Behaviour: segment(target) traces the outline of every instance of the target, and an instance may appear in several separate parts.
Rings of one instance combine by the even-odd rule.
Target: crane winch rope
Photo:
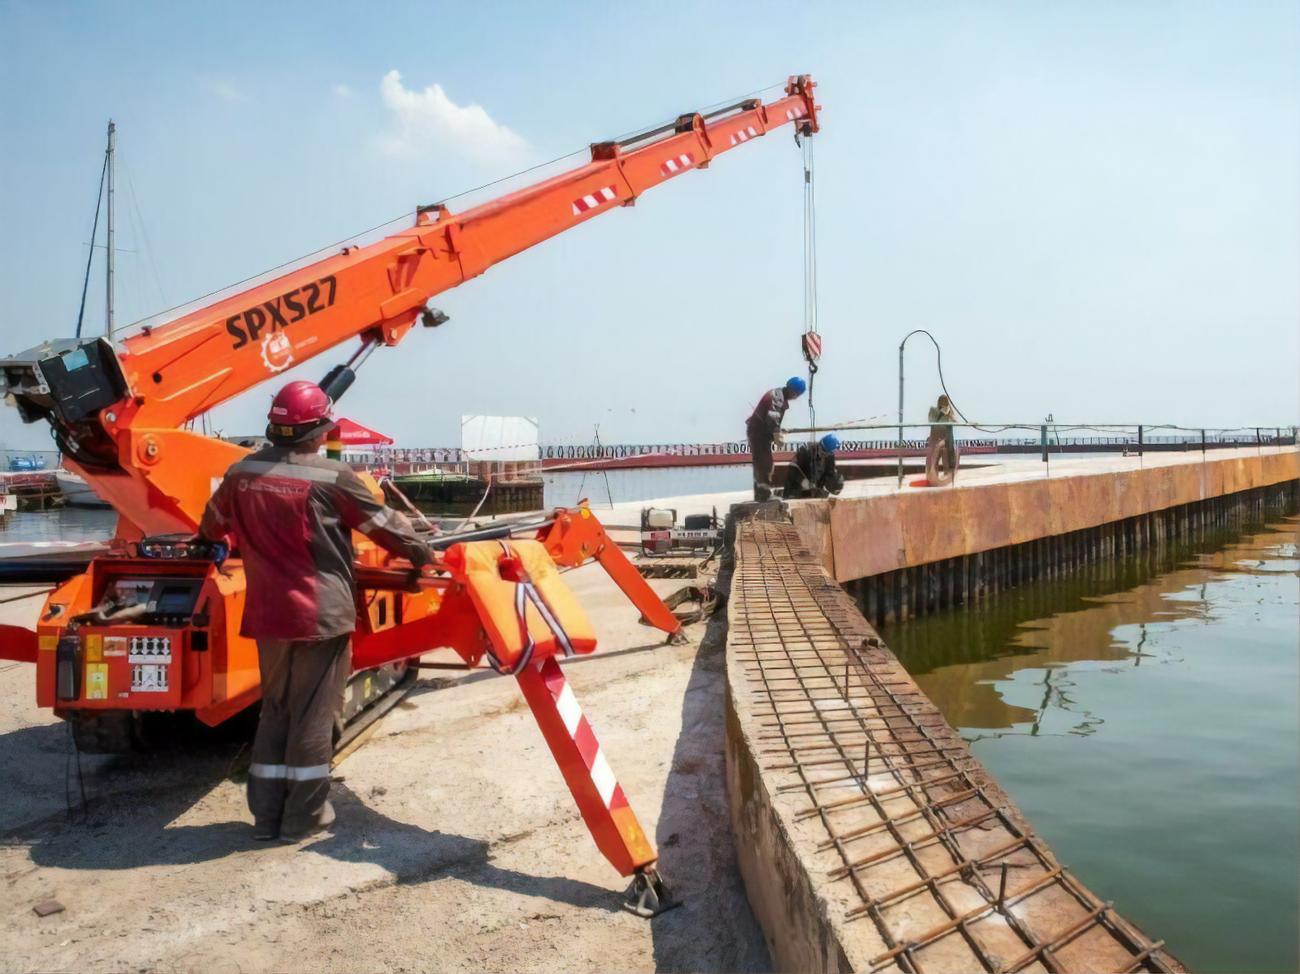
[[[803,173],[803,290],[804,319],[801,337],[801,351],[808,365],[808,405],[812,434],[811,439],[816,439],[816,422],[814,398],[814,384],[822,349],[822,340],[818,328],[815,177],[815,161],[811,126],[802,126],[796,130],[795,139],[801,150],[801,161]]]

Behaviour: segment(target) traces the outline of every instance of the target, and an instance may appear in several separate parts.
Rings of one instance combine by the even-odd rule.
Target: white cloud
[[[352,97],[354,93],[349,85],[341,83],[337,83],[332,86],[332,91],[337,97],[344,98],[348,98]]]
[[[211,80],[204,82],[203,87],[208,93],[224,101],[231,102],[239,102],[245,100],[244,94],[234,84],[227,80]]]
[[[408,154],[437,145],[451,145],[478,161],[499,162],[515,160],[528,148],[527,142],[517,133],[493,120],[479,104],[458,105],[450,99],[438,83],[419,91],[407,88],[397,70],[391,70],[382,79],[380,89],[384,104],[394,114],[395,130],[383,138],[381,145],[385,151],[394,154]]]

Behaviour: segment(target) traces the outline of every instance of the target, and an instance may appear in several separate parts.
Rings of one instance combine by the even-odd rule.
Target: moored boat
[[[55,481],[60,495],[65,505],[78,507],[101,508],[107,508],[112,506],[98,496],[82,477],[72,471],[60,468],[55,473]]]

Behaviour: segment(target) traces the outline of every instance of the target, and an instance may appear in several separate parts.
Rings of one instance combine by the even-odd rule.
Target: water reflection
[[[1038,582],[998,595],[988,604],[891,626],[884,635],[923,687],[1052,847],[1092,888],[1173,951],[1191,970],[1274,971],[1300,968],[1300,886],[1295,867],[1300,858],[1300,653],[1300,557],[1297,544],[1298,517],[1236,537],[1220,536],[1131,562],[1101,566],[1067,580]]]
[[[751,484],[753,478],[748,464],[669,468],[638,468],[607,471],[591,470],[550,471],[543,473],[544,489],[544,507],[568,506],[585,497],[595,509],[624,502],[716,492],[746,490]]]
[[[96,508],[64,507],[45,511],[14,512],[0,522],[0,544],[61,541],[66,542],[101,541],[111,537],[116,526],[117,514],[110,509]]]
[[[883,631],[886,640],[943,714],[971,740],[1005,734],[1092,733],[1103,718],[1078,702],[1070,666],[1087,663],[1137,666],[1176,661],[1176,651],[1147,645],[1154,630],[1180,620],[1215,621],[1215,605],[1208,592],[1211,582],[1235,575],[1300,575],[1297,547],[1300,518],[1292,517],[1268,529],[1242,537],[1223,534],[1121,564],[1094,566],[1069,579],[1039,582],[1003,593],[983,607],[899,623]],[[1037,687],[1038,698],[1031,707],[1013,701],[1027,696],[1029,684]],[[1025,670],[1039,671],[1015,681],[1015,694],[1004,683]]]

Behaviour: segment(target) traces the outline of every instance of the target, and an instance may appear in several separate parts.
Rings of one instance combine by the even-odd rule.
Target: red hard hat
[[[277,426],[301,426],[331,420],[331,402],[320,386],[310,381],[298,380],[288,384],[279,391],[273,399],[268,417],[270,423]]]

